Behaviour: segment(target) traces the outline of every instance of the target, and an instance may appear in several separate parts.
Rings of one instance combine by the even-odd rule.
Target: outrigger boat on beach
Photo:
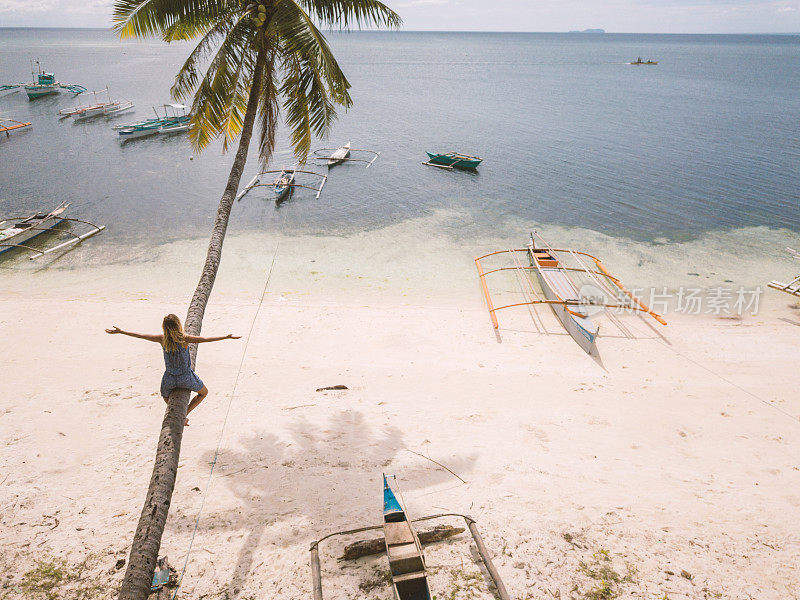
[[[483,159],[478,157],[463,154],[454,152],[444,153],[435,153],[427,152],[429,160],[421,164],[425,165],[448,169],[475,170]]]
[[[361,149],[352,149],[349,140],[346,144],[335,149],[325,148],[314,150],[311,154],[316,154],[322,152],[329,152],[330,154],[326,156],[313,156],[312,159],[317,160],[327,161],[328,168],[347,162],[363,162],[367,163],[365,168],[369,168],[375,161],[380,156],[380,152],[376,152],[371,150]],[[375,154],[371,160],[352,158],[351,155],[352,152],[365,152]]]
[[[0,133],[5,133],[7,137],[9,136],[11,131],[26,128],[31,126],[33,124],[30,122],[22,122],[11,119],[0,118]]]
[[[254,176],[253,178],[235,198],[239,201],[252,189],[256,187],[271,187],[274,195],[275,202],[279,203],[286,199],[296,187],[310,189],[316,192],[315,199],[319,199],[323,188],[327,180],[327,176],[313,171],[302,170],[295,168],[283,168],[283,169],[263,171]],[[301,173],[311,175],[321,178],[320,183],[318,187],[296,183],[297,174]],[[278,176],[270,182],[260,183],[264,176],[271,173],[278,173]]]
[[[794,296],[800,297],[800,276],[798,276],[786,283],[774,280],[768,283],[768,287],[790,294]],[[791,257],[797,260],[800,260],[800,253],[790,248],[785,249],[790,253]]]
[[[400,504],[394,492],[388,484],[387,477],[383,475],[384,496],[383,507],[385,547],[391,574],[395,600],[432,600],[427,577],[427,571],[421,545],[416,532],[407,518],[405,509]]]
[[[63,89],[77,95],[87,91],[85,87],[75,84],[63,84],[55,80],[54,74],[43,72],[41,68],[40,61],[37,59],[32,62],[32,82],[28,83],[8,84],[0,85],[0,91],[11,90],[17,88],[24,88],[29,100],[33,100],[48,95],[58,93]],[[33,67],[34,62],[36,66],[36,71]]]
[[[106,226],[98,226],[83,220],[68,218],[63,216],[70,204],[65,202],[48,212],[39,212],[23,217],[11,217],[0,220],[0,254],[19,249],[25,250],[35,253],[28,258],[34,259],[58,250],[72,246],[102,231]],[[52,232],[56,227],[65,222],[74,222],[89,225],[92,229],[81,236],[65,230],[59,230],[59,232],[71,236],[71,239],[46,250],[40,250],[27,245],[31,240],[39,236]],[[10,222],[9,226],[1,227]]]
[[[593,322],[592,315],[610,308],[647,313],[661,324],[667,325],[662,316],[652,311],[605,268],[600,259],[590,254],[569,249],[557,249],[548,245],[538,233],[534,232],[525,248],[498,251],[474,258],[487,305],[494,328],[499,329],[496,311],[517,306],[548,304],[567,332],[583,350],[590,354],[594,352],[599,326]],[[486,275],[505,270],[514,270],[520,278],[525,301],[498,307],[494,307],[486,280]],[[509,252],[514,266],[497,268],[484,271],[481,261],[489,257]],[[542,296],[533,288],[529,274],[532,270],[541,286]],[[576,279],[582,275],[592,295],[588,296],[583,292]],[[523,253],[527,259],[528,266],[524,266],[519,258],[518,253]],[[567,256],[571,261],[571,267],[565,262]],[[586,262],[594,262],[593,269]]]
[[[383,479],[383,524],[369,526],[331,533],[312,543],[310,548],[313,594],[313,600],[323,600],[322,573],[320,558],[320,543],[336,536],[348,536],[383,529],[384,539],[361,540],[345,548],[345,555],[340,559],[348,560],[382,553],[383,548],[388,558],[391,572],[394,600],[431,600],[431,593],[427,578],[427,571],[420,538],[425,538],[427,545],[460,534],[465,529],[442,525],[418,535],[412,524],[425,521],[448,518],[461,518],[466,523],[484,567],[488,574],[487,585],[494,584],[494,594],[501,600],[512,600],[490,556],[474,519],[470,516],[456,513],[435,514],[408,520],[405,508],[398,500],[396,493],[396,477],[391,477],[395,482],[394,489],[389,486],[388,479],[384,474]]]

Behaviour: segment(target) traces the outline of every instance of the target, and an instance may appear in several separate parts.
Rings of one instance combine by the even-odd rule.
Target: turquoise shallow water
[[[644,242],[695,240],[709,232],[754,228],[800,231],[800,36],[601,35],[365,32],[330,35],[331,43],[353,85],[354,108],[341,115],[327,147],[351,139],[354,146],[381,151],[381,157],[369,171],[352,164],[334,169],[320,201],[304,190],[277,208],[266,191],[254,192],[234,208],[232,232],[269,231],[346,234],[400,224],[445,211],[453,218],[435,219],[444,235],[467,240],[523,234],[531,224],[586,228],[607,235]],[[110,125],[151,115],[151,106],[169,101],[169,86],[189,47],[151,42],[118,42],[110,32],[98,30],[0,30],[0,78],[4,83],[29,80],[29,59],[36,57],[62,81],[99,89],[109,85],[113,97],[133,99],[138,109],[126,117],[80,124],[56,119],[57,111],[74,103],[66,94],[29,102],[22,92],[0,95],[0,116],[33,121],[33,129],[0,141],[0,213],[16,213],[71,200],[74,214],[110,226],[96,244],[120,246],[205,236],[232,160],[215,145],[194,159],[185,137],[141,139],[121,146]],[[456,149],[485,158],[478,174],[452,173],[420,166],[428,149]],[[284,131],[273,165],[293,164]],[[638,56],[660,60],[659,66],[640,67],[624,64]],[[242,182],[254,174],[257,164],[252,157]]]

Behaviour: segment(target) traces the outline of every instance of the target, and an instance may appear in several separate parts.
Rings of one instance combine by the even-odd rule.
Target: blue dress
[[[162,397],[167,398],[174,389],[188,389],[192,391],[199,392],[204,386],[204,384],[191,368],[190,357],[188,347],[179,347],[178,350],[173,352],[163,351],[165,366],[165,372],[162,378],[160,390]]]

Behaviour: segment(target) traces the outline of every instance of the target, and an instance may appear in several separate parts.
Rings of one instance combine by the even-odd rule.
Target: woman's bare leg
[[[204,399],[207,395],[209,391],[205,385],[203,387],[191,401],[188,406],[187,415],[193,411]],[[184,425],[188,425],[188,417]]]

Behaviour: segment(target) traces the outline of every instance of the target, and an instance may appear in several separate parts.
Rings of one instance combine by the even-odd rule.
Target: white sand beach
[[[381,522],[381,473],[396,474],[411,517],[452,511],[474,516],[511,595],[518,600],[541,598],[798,598],[797,565],[800,560],[800,406],[793,379],[800,356],[800,315],[788,296],[766,291],[757,317],[668,315],[668,328],[629,315],[621,318],[628,335],[604,323],[597,361],[583,353],[546,308],[535,322],[526,309],[501,312],[499,336],[492,329],[469,252],[433,286],[431,269],[414,270],[412,263],[448,240],[422,240],[409,259],[385,244],[359,246],[360,239],[281,241],[263,304],[250,332],[276,240],[267,238],[258,257],[247,253],[253,239],[231,238],[222,267],[204,322],[204,334],[241,333],[243,340],[203,345],[196,368],[211,392],[191,418],[161,553],[181,570],[201,507],[202,514],[178,598],[310,599],[309,543],[331,532]],[[59,568],[62,577],[48,592],[59,598],[109,597],[124,575],[114,564],[126,558],[146,489],[164,407],[157,390],[163,366],[158,345],[102,333],[107,326],[156,331],[164,313],[184,314],[206,243],[195,241],[128,264],[78,266],[41,273],[20,265],[3,273],[8,283],[0,302],[0,350],[4,358],[0,420],[0,530],[1,598],[43,597],[48,578],[23,577],[38,566]],[[467,533],[425,549],[436,599],[493,598]],[[321,547],[325,599],[391,598],[384,556],[338,563],[343,544],[373,535],[326,541]],[[248,334],[249,340],[235,395],[231,396]],[[346,384],[346,391],[315,392],[318,387]],[[219,443],[220,453],[208,488],[209,469]],[[366,267],[371,257],[386,269]]]

